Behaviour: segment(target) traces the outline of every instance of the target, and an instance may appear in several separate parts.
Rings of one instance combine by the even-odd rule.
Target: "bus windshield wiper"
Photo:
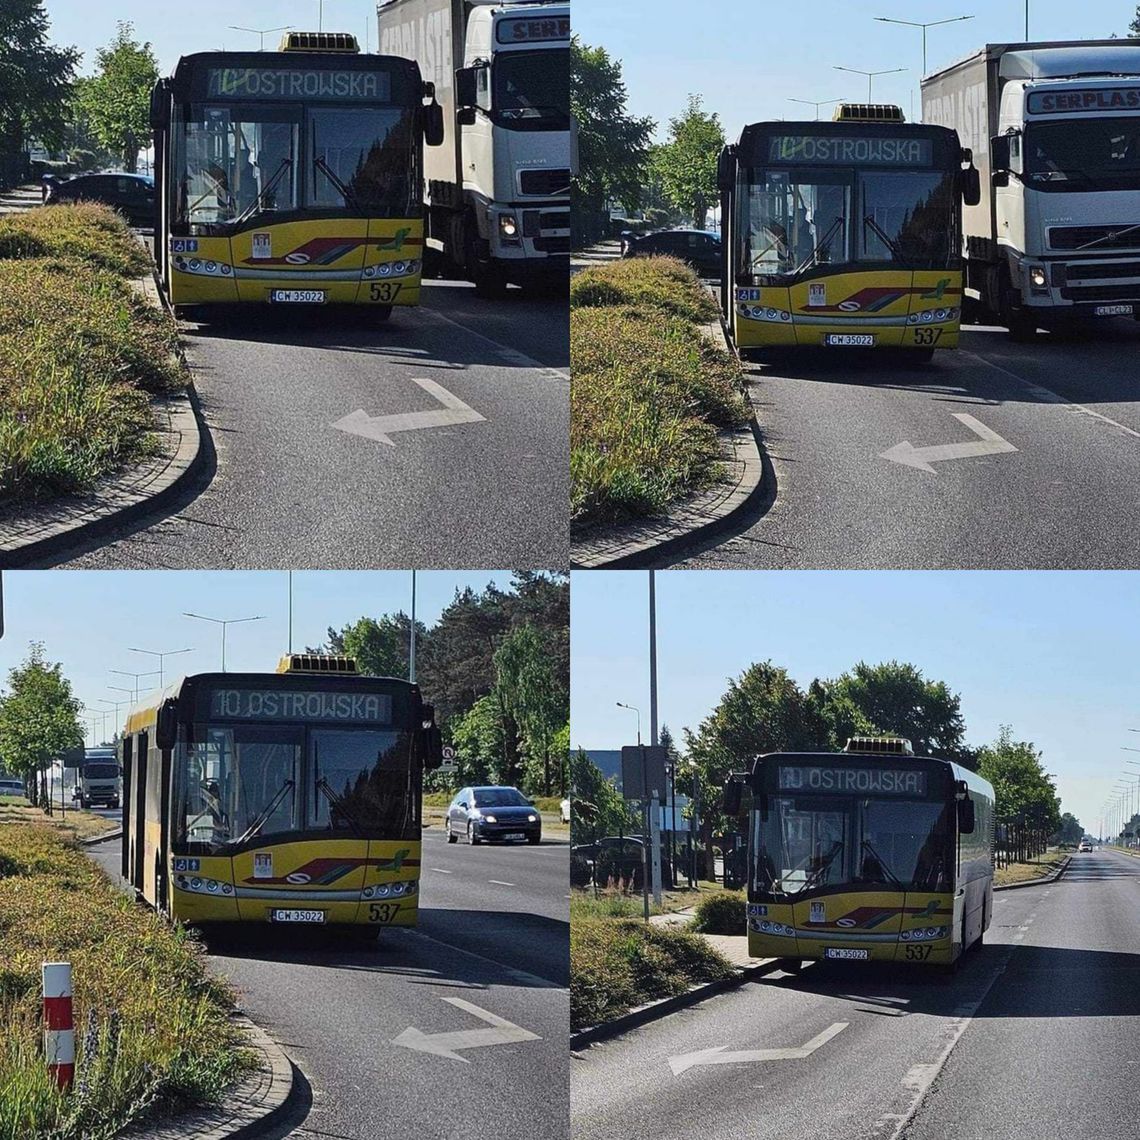
[[[324,793],[332,806],[346,819],[354,833],[359,837],[363,838],[363,828],[346,805],[345,799],[334,791],[324,776],[320,776],[316,782],[316,789]]]
[[[902,882],[893,873],[879,854],[868,840],[864,839],[862,842],[862,847],[875,861],[887,881],[899,887],[903,886]]]
[[[844,844],[842,840],[835,840],[831,849],[819,865],[805,880],[802,890],[807,889],[824,879],[836,857],[843,850]]]
[[[292,169],[293,161],[291,157],[285,157],[281,161],[276,171],[260,192],[252,203],[233,220],[233,224],[239,224],[247,220],[261,210],[263,201],[274,190],[284,174]]]
[[[360,209],[359,203],[352,192],[333,171],[325,161],[323,157],[318,156],[314,161],[313,166],[323,173],[341,194],[346,204],[355,209]]]
[[[292,792],[295,783],[290,778],[283,783],[281,788],[271,801],[254,820],[242,835],[233,842],[237,845],[243,844],[255,836],[261,829],[277,809],[287,792]]]
[[[816,245],[809,256],[792,270],[792,275],[796,275],[802,272],[817,262],[821,252],[828,247],[836,230],[846,225],[844,216],[838,216]]]
[[[878,224],[871,215],[866,215],[863,220],[865,227],[870,227],[891,253],[894,259],[904,265],[908,264],[901,251],[894,241]]]
[[[1111,231],[1091,241],[1077,247],[1075,251],[1082,251],[1093,247],[1106,241],[1115,240],[1135,231],[1140,229],[1140,224],[1136,224],[1127,227],[1122,230]]]

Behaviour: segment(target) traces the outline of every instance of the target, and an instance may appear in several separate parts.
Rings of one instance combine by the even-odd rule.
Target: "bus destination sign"
[[[778,769],[779,791],[792,792],[904,796],[925,796],[927,792],[927,772],[923,770],[892,768],[868,768],[849,766],[818,766],[780,765]]]
[[[793,164],[897,166],[929,167],[933,161],[933,140],[926,138],[835,136],[811,135],[774,135],[769,140],[768,162],[772,163]]]
[[[245,68],[210,68],[207,72],[207,97],[212,98],[354,101],[385,102],[391,99],[391,75],[384,71],[342,70],[312,70],[249,67]]]
[[[536,18],[512,18],[501,19],[497,25],[496,37],[499,44],[511,44],[559,41],[568,41],[570,37],[571,25],[569,17]]]
[[[210,715],[214,718],[263,721],[321,721],[389,724],[392,717],[392,698],[389,694],[307,691],[237,689],[218,689],[211,692]]]

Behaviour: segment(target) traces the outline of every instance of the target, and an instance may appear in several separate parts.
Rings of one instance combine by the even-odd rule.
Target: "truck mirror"
[[[742,800],[743,787],[740,781],[734,778],[729,778],[724,784],[723,807],[724,815],[735,816],[739,814]]]
[[[434,101],[424,108],[424,138],[427,145],[434,147],[442,145],[444,138],[444,121],[442,107]]]
[[[161,704],[156,715],[155,744],[159,750],[168,750],[174,747],[177,737],[177,709],[175,700],[167,700]]]
[[[963,834],[972,834],[975,830],[975,812],[974,803],[970,798],[958,801],[957,805],[959,832]]]
[[[476,122],[476,109],[473,107],[462,107],[457,110],[456,119],[457,123],[461,126],[473,126]]]
[[[1010,135],[999,135],[991,138],[991,169],[995,172],[1003,171],[1008,172],[1010,168]]]
[[[717,173],[718,188],[723,194],[732,191],[735,181],[735,154],[731,148],[726,147],[721,152],[718,158]]]
[[[1010,179],[1008,171],[1002,170],[994,170],[991,175],[991,182],[994,187],[999,188],[1008,187]]]
[[[456,74],[455,94],[456,104],[459,108],[474,108],[477,104],[477,68],[472,67],[457,69]]]
[[[968,206],[975,206],[980,203],[981,197],[980,175],[977,169],[971,165],[963,171],[962,196],[964,204]]]

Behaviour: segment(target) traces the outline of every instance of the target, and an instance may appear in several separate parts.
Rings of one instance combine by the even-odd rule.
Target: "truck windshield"
[[[1035,189],[1072,191],[1126,189],[1140,189],[1140,117],[1094,118],[1084,116],[1079,119],[1029,124],[1025,131],[1024,150],[1024,172],[1026,182]]]
[[[795,895],[825,888],[950,890],[953,882],[952,808],[936,802],[838,797],[772,796],[766,821],[758,811],[754,814],[752,878],[754,892],[769,897]]]
[[[561,50],[544,50],[531,52],[507,52],[497,55],[493,70],[493,113],[497,121],[505,126],[517,129],[567,130],[569,126],[569,53]]]
[[[945,268],[954,251],[954,178],[951,172],[923,171],[792,170],[743,171],[742,216],[738,220],[738,283],[750,283],[759,277],[778,278],[768,284],[784,283],[828,265],[850,265],[857,262],[892,263],[904,268]]]
[[[97,764],[85,764],[83,770],[83,778],[87,780],[115,780],[120,776],[117,763],[99,763]]]

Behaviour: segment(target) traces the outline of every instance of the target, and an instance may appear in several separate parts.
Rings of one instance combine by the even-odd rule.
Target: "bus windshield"
[[[1095,118],[1084,116],[1082,121],[1062,121],[1031,123],[1025,131],[1024,162],[1026,181],[1036,189],[1073,191],[1082,190],[1140,189],[1140,118]]]
[[[738,283],[753,283],[758,277],[784,279],[767,283],[788,283],[802,275],[818,274],[821,266],[851,267],[855,262],[888,263],[908,269],[945,267],[954,252],[955,182],[951,171],[806,169],[742,170],[746,184],[739,195],[743,216],[738,219]]]
[[[412,215],[416,208],[413,198],[418,189],[415,176],[414,133],[414,112],[409,108],[320,107],[309,111],[309,130],[311,143],[309,204],[322,210],[345,206],[392,216]]]
[[[545,50],[532,52],[505,52],[497,56],[494,67],[492,104],[496,118],[502,125],[519,129],[567,129],[569,125],[569,53],[562,51]]]
[[[825,888],[950,890],[953,882],[952,807],[938,802],[891,799],[808,796],[772,796],[766,821],[758,811],[754,816],[752,881],[754,892],[771,897],[797,895]]]

